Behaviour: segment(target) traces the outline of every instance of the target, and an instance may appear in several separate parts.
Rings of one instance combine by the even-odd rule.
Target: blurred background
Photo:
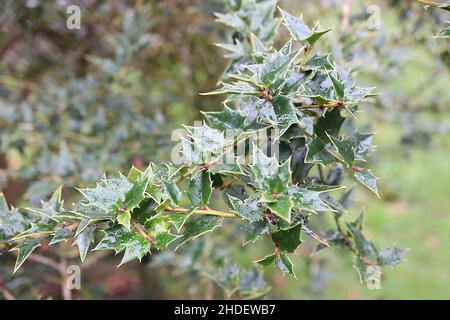
[[[226,1],[212,0],[111,1],[81,0],[77,1],[3,0],[0,5],[0,188],[11,206],[31,206],[46,198],[61,183],[67,204],[78,197],[73,187],[91,185],[104,173],[126,172],[132,164],[140,169],[150,163],[170,160],[172,129],[202,119],[200,111],[222,110],[221,97],[197,95],[213,89],[227,64],[223,51],[213,43],[232,41],[232,31],[214,22],[214,12],[226,12]],[[296,251],[295,265],[299,280],[283,276],[275,270],[266,269],[264,281],[271,289],[266,297],[278,299],[424,299],[450,298],[450,222],[449,201],[450,179],[450,72],[450,40],[433,37],[445,27],[450,13],[441,9],[427,8],[415,1],[385,0],[326,0],[314,1],[280,0],[279,5],[294,14],[301,14],[310,25],[320,20],[321,26],[334,28],[315,50],[332,53],[338,63],[352,70],[355,78],[362,86],[376,87],[381,94],[373,103],[361,106],[358,125],[376,132],[374,143],[377,147],[371,158],[371,166],[378,178],[381,200],[357,187],[356,202],[347,218],[350,222],[363,208],[366,213],[366,234],[382,248],[392,244],[408,248],[407,261],[392,270],[384,270],[380,290],[370,290],[360,282],[349,255],[333,248],[312,256],[313,244],[308,241]],[[250,249],[240,246],[239,229],[230,223],[212,236],[208,235],[178,254],[158,253],[144,259],[142,263],[133,262],[116,269],[121,257],[100,253],[92,254],[82,266],[70,245],[42,246],[38,253],[56,260],[63,256],[82,269],[82,289],[73,291],[73,299],[206,299],[227,297],[227,293],[209,276],[202,273],[199,266],[224,266],[230,259],[249,269],[253,260],[265,255],[268,245],[263,241]],[[38,261],[28,261],[16,275],[12,276],[14,257],[6,252],[0,255],[0,298],[37,299],[61,299],[61,280],[55,271]],[[76,3],[81,9],[81,30],[66,28],[67,7]],[[316,223],[329,224],[326,215]]]

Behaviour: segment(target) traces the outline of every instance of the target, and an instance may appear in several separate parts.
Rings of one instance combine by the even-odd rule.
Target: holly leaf
[[[303,210],[314,213],[320,212],[335,211],[323,201],[320,196],[320,192],[321,193],[326,191],[317,191],[305,189],[297,186],[291,186],[288,191],[293,200],[295,208],[299,210]]]
[[[121,225],[115,225],[103,231],[106,234],[93,250],[114,250],[116,254],[124,251],[124,256],[119,266],[134,259],[141,261],[142,257],[149,253],[151,249],[150,243],[139,233],[133,230],[128,230]]]
[[[50,245],[51,245],[62,242],[62,241],[67,242],[67,241],[75,236],[75,233],[67,228],[62,227],[55,231],[54,235],[52,239],[49,244]]]
[[[207,120],[209,125],[213,128],[221,131],[241,129],[244,129],[245,117],[238,112],[232,109],[225,105],[223,111],[219,112],[203,112]]]
[[[129,191],[126,192],[125,197],[125,206],[126,210],[130,212],[134,209],[138,207],[145,197],[145,192],[147,188],[150,178],[149,176],[145,176],[133,184]]]
[[[379,197],[380,197],[378,191],[376,183],[377,177],[369,170],[364,170],[366,169],[363,170],[354,172],[354,176],[356,179],[358,181],[365,186]]]
[[[212,183],[209,171],[203,170],[196,173],[190,180],[187,192],[187,196],[194,207],[201,207],[207,205],[209,201],[210,197],[212,193]]]
[[[9,209],[8,205],[4,196],[3,193],[0,193],[0,240],[7,240],[12,238],[15,234],[24,232],[30,226],[23,214],[18,211],[17,209],[13,208]]]
[[[248,198],[243,201],[235,197],[228,195],[229,200],[233,207],[233,211],[244,219],[251,222],[255,222],[261,220],[262,218],[263,209],[256,199]]]
[[[189,218],[193,213],[194,208],[193,208],[185,212],[173,213],[172,212],[169,216],[169,222],[173,224],[177,231],[178,232],[180,232],[181,229]]]
[[[277,254],[273,253],[269,255],[268,255],[263,258],[259,260],[255,261],[255,263],[257,263],[264,267],[271,265],[275,261],[276,255]]]
[[[331,29],[324,30],[320,30],[318,25],[312,30],[305,24],[301,16],[300,17],[296,17],[283,10],[279,7],[283,20],[284,24],[291,34],[292,37],[298,41],[312,45],[322,36],[331,30]]]
[[[334,160],[325,150],[325,143],[319,138],[314,138],[311,142],[306,145],[307,151],[305,157],[305,163],[318,164],[325,166],[326,165],[333,162]]]
[[[291,182],[290,160],[285,161],[283,164],[279,165],[275,155],[269,159],[260,149],[253,145],[253,163],[251,167],[255,180],[262,189],[273,193],[281,193],[287,190],[287,187]]]
[[[272,232],[271,235],[272,240],[279,249],[285,251],[292,253],[302,242],[300,238],[301,224],[297,224],[297,225],[286,229],[282,229],[277,231]]]
[[[274,126],[276,131],[274,139],[276,140],[280,138],[293,124],[298,124],[299,122],[297,116],[297,112],[292,102],[287,96],[277,95],[271,102],[273,107],[273,111],[276,117],[275,122],[270,121]]]
[[[344,97],[344,83],[333,76],[332,77],[331,73],[328,73],[328,75],[332,83],[332,85],[335,91],[338,98],[342,101],[342,100]]]
[[[96,226],[88,226],[83,229],[84,230],[77,235],[79,236],[76,236],[74,244],[78,246],[80,258],[83,263],[85,259],[90,245],[94,240],[94,233],[96,229]]]
[[[267,221],[263,220],[261,221],[253,222],[248,224],[244,226],[243,231],[245,236],[245,240],[243,244],[244,245],[246,245],[250,243],[254,243],[260,238],[269,233],[269,225]]]
[[[354,239],[356,247],[358,251],[359,256],[363,258],[372,262],[376,262],[378,259],[378,254],[376,249],[372,242],[367,240],[363,234],[362,231],[363,213],[361,213],[357,220],[352,223],[347,223],[348,228]]]
[[[334,108],[327,112],[321,117],[319,117],[314,127],[314,132],[318,138],[322,139],[325,143],[329,140],[328,136],[338,137],[340,129],[345,119],[341,114],[340,109]]]
[[[169,231],[165,231],[163,232],[159,232],[155,237],[155,243],[154,243],[157,249],[161,250],[161,249],[165,248],[174,241],[179,238],[183,236],[179,235],[175,235],[169,232]]]
[[[213,230],[222,225],[223,220],[222,218],[206,216],[203,216],[193,220],[188,221],[184,226],[184,231],[182,237],[177,240],[175,250],[176,250],[185,243],[209,232],[212,233]]]
[[[36,248],[41,246],[40,241],[37,239],[26,239],[20,243],[10,250],[11,251],[18,251],[17,257],[13,273],[15,273],[23,264],[30,255]]]
[[[117,215],[117,222],[122,225],[124,226],[128,229],[130,229],[131,219],[131,212],[128,210],[126,210]]]
[[[280,253],[276,256],[275,260],[275,264],[282,273],[287,273],[291,275],[295,278],[297,279],[294,269],[294,265],[286,253]]]
[[[380,251],[378,255],[378,261],[381,265],[391,267],[391,268],[398,264],[402,262],[406,259],[406,250],[404,249],[399,248],[395,247],[390,247]]]
[[[172,222],[170,219],[170,215],[160,216],[157,215],[152,217],[145,222],[145,227],[146,231],[151,238],[155,240],[154,244],[159,250],[164,248],[181,236],[172,234],[169,229],[169,227]]]
[[[285,194],[280,194],[274,197],[270,194],[265,194],[260,201],[262,202],[266,202],[267,207],[276,215],[290,224],[291,218],[291,211],[293,207],[293,203],[289,195]]]
[[[289,67],[298,56],[300,52],[291,52],[292,44],[291,39],[283,48],[275,52],[267,57],[261,65],[259,65],[258,79],[261,83],[270,88],[273,83],[281,77],[283,77],[287,72]]]
[[[245,82],[239,81],[241,82],[236,82],[231,84],[227,83],[220,82],[221,88],[215,90],[210,92],[204,93],[200,93],[200,95],[218,95],[227,94],[248,95],[254,95],[258,96],[259,95],[259,91],[257,91],[255,87]]]
[[[360,133],[356,132],[349,138],[349,142],[352,146],[354,151],[355,159],[356,160],[364,160],[364,158],[370,150],[372,146],[373,134],[374,133]]]
[[[27,210],[40,216],[39,220],[43,223],[48,223],[49,219],[57,222],[56,216],[60,213],[63,202],[61,198],[62,187],[58,187],[52,195],[49,201],[41,201],[41,208],[37,209],[33,208],[26,208]]]
[[[364,263],[360,258],[356,257],[355,260],[354,264],[354,268],[358,271],[360,278],[361,283],[364,283],[371,280],[378,280],[378,282],[381,278],[381,272],[379,266],[375,265],[372,265]]]
[[[175,182],[173,181],[171,181],[163,180],[163,184],[165,193],[168,194],[168,195],[174,204],[178,205],[181,199],[182,193]]]
[[[355,154],[352,146],[350,142],[343,140],[341,140],[327,134],[330,140],[337,150],[337,151],[342,158],[344,160],[348,167],[352,165],[354,161],[355,157]]]
[[[85,202],[83,202],[84,206],[97,208],[105,212],[116,212],[117,204],[125,199],[126,193],[134,186],[124,175],[119,175],[119,177],[115,178],[108,179],[104,178],[99,182],[95,188],[90,188],[78,189],[82,194],[84,198]]]

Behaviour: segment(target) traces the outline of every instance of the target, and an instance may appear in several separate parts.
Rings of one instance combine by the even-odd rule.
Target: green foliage
[[[289,256],[302,244],[301,231],[319,243],[319,247],[341,246],[354,254],[363,282],[373,273],[374,266],[393,266],[404,259],[404,251],[395,247],[379,251],[362,233],[362,217],[344,228],[339,221],[351,203],[351,197],[343,189],[342,178],[330,182],[326,177],[337,172],[348,173],[378,195],[375,177],[367,167],[366,157],[371,148],[372,134],[343,131],[344,121],[355,118],[360,103],[373,94],[373,88],[358,87],[348,74],[328,55],[312,54],[315,48],[330,30],[321,30],[318,25],[310,29],[302,20],[280,9],[283,22],[293,36],[279,50],[273,49],[273,41],[281,20],[274,17],[275,5],[273,1],[241,1],[232,6],[232,14],[217,14],[218,21],[231,27],[243,36],[234,38],[234,43],[219,45],[228,51],[231,62],[222,77],[221,88],[207,95],[227,94],[226,105],[222,112],[204,112],[206,121],[199,126],[185,126],[185,135],[181,137],[181,164],[150,165],[143,172],[133,167],[127,176],[105,177],[93,188],[80,189],[82,199],[70,207],[64,207],[60,197],[61,188],[39,209],[30,209],[23,213],[2,204],[0,219],[1,235],[18,250],[16,271],[39,244],[51,236],[51,245],[72,238],[78,247],[81,260],[85,260],[93,242],[97,243],[93,250],[109,250],[123,254],[121,265],[135,259],[139,260],[156,250],[171,252],[202,239],[196,239],[208,233],[216,234],[226,218],[241,223],[246,245],[250,245],[262,237],[273,243],[273,252],[256,262],[263,267],[274,265],[283,273],[296,278],[295,266]],[[268,291],[257,269],[243,270],[229,263],[221,263],[217,271],[201,270],[192,260],[191,267],[204,273],[231,294],[238,288],[244,296],[257,297]],[[336,230],[331,234],[313,230],[308,218],[317,214],[331,214],[336,220]],[[230,207],[225,211],[210,209],[211,198],[221,193]],[[257,138],[271,131],[275,134],[261,143]],[[238,196],[229,190],[238,185],[244,191]],[[110,63],[93,60],[101,68],[106,68]],[[266,151],[277,148],[280,153],[270,156]],[[235,134],[229,139],[229,129]],[[117,59],[130,60],[119,55]]]

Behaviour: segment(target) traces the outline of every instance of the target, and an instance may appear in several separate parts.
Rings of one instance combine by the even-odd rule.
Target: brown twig
[[[320,237],[313,231],[306,226],[307,225],[302,224],[302,230],[308,235],[320,243],[328,247],[331,247],[330,243],[327,240],[323,239]]]
[[[147,234],[147,233],[137,221],[133,220],[131,222],[133,226],[152,246],[155,242],[156,241]]]
[[[65,268],[61,268],[63,267],[57,262],[47,257],[37,254],[32,254],[27,258],[31,261],[48,266],[52,268],[57,271],[61,274],[65,273]]]

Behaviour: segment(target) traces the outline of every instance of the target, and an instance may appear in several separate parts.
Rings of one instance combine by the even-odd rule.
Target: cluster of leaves
[[[448,121],[442,114],[446,115],[449,96],[445,83],[448,77],[448,70],[450,66],[448,42],[443,39],[436,39],[429,34],[443,25],[448,18],[448,11],[433,7],[426,10],[417,2],[389,0],[376,7],[365,4],[352,2],[351,10],[348,17],[349,25],[338,33],[330,33],[330,47],[336,62],[377,86],[383,94],[369,100],[370,104],[367,111],[372,122],[391,123],[403,132],[399,143],[407,147],[402,149],[407,153],[411,145],[428,146],[435,135],[448,133],[449,128]],[[343,14],[341,4],[322,1],[320,3],[327,13],[325,18],[331,18]],[[318,9],[316,5],[306,6],[303,13],[311,13]],[[443,80],[429,85],[435,77]],[[423,53],[427,58],[418,59]],[[421,77],[412,76],[419,73]],[[378,24],[371,25],[375,20]],[[387,77],[392,81],[386,82]]]
[[[378,195],[375,176],[364,166],[366,157],[371,148],[372,133],[362,133],[345,126],[346,119],[355,117],[360,103],[373,93],[373,88],[358,87],[347,72],[337,65],[330,55],[311,54],[319,39],[330,30],[322,30],[319,25],[309,28],[302,19],[280,9],[281,18],[276,18],[274,1],[244,1],[232,4],[233,14],[218,15],[219,21],[238,29],[234,44],[220,45],[236,55],[223,77],[221,88],[208,94],[227,94],[226,105],[222,112],[205,112],[206,122],[200,126],[186,127],[181,150],[182,164],[150,164],[146,170],[131,169],[127,176],[103,177],[94,188],[79,189],[83,198],[72,206],[64,207],[59,188],[48,202],[42,202],[41,208],[30,208],[19,211],[2,203],[0,217],[1,241],[17,252],[16,271],[42,241],[50,237],[50,245],[73,239],[83,262],[89,250],[110,250],[124,255],[121,264],[143,257],[155,250],[176,250],[186,243],[221,227],[224,219],[240,220],[246,245],[252,244],[262,238],[269,238],[273,243],[273,252],[255,262],[262,266],[274,265],[282,272],[296,277],[294,265],[290,257],[302,242],[302,232],[316,240],[319,248],[341,245],[355,254],[355,263],[363,281],[368,281],[376,266],[393,266],[404,259],[405,251],[393,247],[379,251],[362,233],[362,217],[344,227],[341,221],[352,201],[353,188],[346,191],[342,183],[345,173],[350,171],[356,180]],[[224,264],[221,273],[208,273],[217,282],[232,291],[245,285],[249,278],[258,289],[265,290],[257,271],[244,272],[232,264]],[[336,229],[315,233],[309,223],[311,215],[331,213],[336,220]],[[281,20],[292,38],[277,51],[271,45]],[[229,207],[226,212],[209,208],[213,192],[222,194]],[[258,146],[252,142],[257,135],[270,130],[275,132],[273,138]],[[272,148],[279,145],[279,154],[268,157],[263,150]],[[228,129],[233,131],[233,139],[227,139]],[[245,155],[236,153],[244,146]]]
[[[177,110],[195,112],[194,101],[189,101],[192,90],[198,90],[211,73],[216,74],[213,67],[191,75],[178,76],[185,69],[199,70],[187,55],[185,45],[174,48],[171,44],[183,37],[187,45],[199,45],[180,33],[180,25],[188,32],[195,34],[200,43],[205,41],[203,34],[195,31],[201,27],[194,23],[185,28],[186,21],[180,21],[181,14],[189,4],[171,7],[163,3],[133,4],[92,3],[86,2],[80,3],[82,14],[81,30],[69,30],[66,26],[66,3],[53,4],[44,1],[20,2],[7,0],[0,4],[0,19],[3,27],[0,36],[0,57],[2,61],[0,84],[0,124],[2,128],[0,158],[5,157],[7,164],[0,163],[0,179],[0,183],[19,179],[27,189],[25,200],[35,203],[50,194],[58,185],[73,186],[97,181],[104,172],[116,172],[132,163],[140,166],[151,159],[155,161],[164,156],[171,127],[167,125],[168,120],[178,120]],[[180,55],[189,60],[183,65],[172,65],[173,60],[181,60]],[[189,76],[195,78],[188,82],[195,88],[188,88],[184,82]],[[161,95],[166,90],[172,94]]]

